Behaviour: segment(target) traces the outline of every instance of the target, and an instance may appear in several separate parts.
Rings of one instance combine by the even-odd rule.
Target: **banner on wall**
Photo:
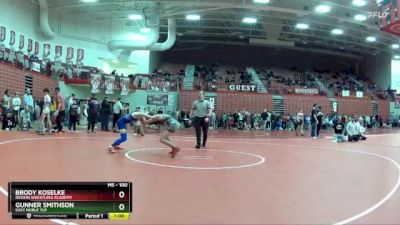
[[[342,96],[345,97],[349,97],[350,95],[350,91],[348,90],[342,90]]]
[[[66,59],[66,63],[68,64],[72,64],[72,60],[74,56],[74,48],[70,47],[68,47],[67,50]]]
[[[76,60],[77,64],[79,64],[83,61],[84,57],[84,50],[82,49],[78,49],[77,52],[77,56]]]
[[[318,89],[312,88],[296,88],[295,91],[296,94],[317,94],[319,93]]]
[[[44,48],[43,53],[43,57],[46,58],[50,55],[50,44],[44,44],[43,47]]]
[[[1,42],[5,41],[6,37],[6,28],[3,26],[1,26],[0,29],[0,42]]]
[[[35,44],[34,54],[37,55],[39,54],[39,42],[36,41]]]
[[[41,72],[41,67],[40,63],[36,62],[32,62],[32,70],[36,72]]]
[[[212,109],[215,109],[215,100],[216,102],[215,97],[209,97],[205,96],[205,100],[207,100],[210,104]]]
[[[357,91],[356,93],[356,97],[359,98],[363,98],[363,92],[361,91]]]
[[[147,98],[147,105],[167,106],[168,104],[168,94],[148,93]]]
[[[20,50],[24,48],[24,43],[25,45],[24,40],[24,35],[20,35],[19,38],[19,48]]]
[[[96,94],[100,92],[101,79],[101,75],[99,74],[91,74],[91,93],[95,93]]]
[[[337,112],[337,108],[338,104],[337,101],[334,101],[332,102],[333,112]]]
[[[13,46],[15,43],[15,31],[12,31],[11,29],[10,34],[10,46]]]
[[[127,77],[122,77],[124,78],[120,78],[121,94],[122,95],[127,95],[129,92],[129,85],[130,79]]]
[[[108,94],[112,94],[114,93],[115,77],[113,76],[105,76],[105,84],[104,82],[105,89],[105,93]]]
[[[29,54],[32,50],[32,46],[33,48],[32,43],[33,45],[33,40],[29,38],[28,41],[28,49],[27,50]]]
[[[56,47],[55,45],[55,54],[56,56],[60,56],[61,58],[62,54],[62,46],[57,45]]]
[[[232,91],[241,91],[254,92],[258,91],[256,89],[256,85],[236,85],[233,84],[229,85],[228,89]]]
[[[72,59],[74,56],[74,49],[72,47],[68,47],[67,49],[67,53],[66,58],[67,61]]]

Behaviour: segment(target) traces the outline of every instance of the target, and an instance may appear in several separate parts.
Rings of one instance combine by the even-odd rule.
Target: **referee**
[[[206,145],[208,128],[211,115],[211,105],[208,101],[204,99],[204,92],[200,90],[199,95],[199,99],[194,101],[192,107],[190,114],[190,118],[192,118],[192,123],[195,128],[196,134],[196,138],[197,142],[196,147],[199,150],[201,141],[200,143],[201,130],[203,130],[203,138],[202,147],[205,147]]]

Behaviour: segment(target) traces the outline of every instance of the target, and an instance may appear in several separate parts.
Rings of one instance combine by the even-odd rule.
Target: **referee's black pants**
[[[200,138],[201,134],[201,129],[203,132],[203,141],[202,143],[204,147],[206,145],[208,129],[209,125],[209,122],[206,123],[205,120],[206,117],[194,117],[193,121],[193,125],[195,129],[196,133],[196,135],[197,145],[200,146],[201,140]]]

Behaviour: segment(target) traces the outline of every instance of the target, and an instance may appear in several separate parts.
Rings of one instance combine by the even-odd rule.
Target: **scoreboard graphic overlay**
[[[128,220],[132,211],[132,182],[11,182],[8,184],[9,198],[8,210],[13,219],[99,219],[122,220]]]

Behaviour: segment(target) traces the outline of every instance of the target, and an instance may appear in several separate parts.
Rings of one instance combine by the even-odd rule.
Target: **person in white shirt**
[[[354,121],[355,121],[355,119],[354,117],[350,117],[350,121],[347,124],[346,128],[348,136],[348,140],[349,142],[354,141],[358,141],[358,135],[356,125]]]
[[[364,134],[365,132],[365,128],[360,124],[364,121],[363,120],[361,116],[357,122],[355,122],[355,123],[357,135],[360,140],[366,140],[366,138]]]
[[[297,124],[296,135],[299,135],[299,131],[300,131],[300,135],[303,136],[304,136],[304,114],[301,108],[300,110],[297,114],[296,118]]]
[[[112,128],[114,132],[117,132],[116,128],[116,124],[118,120],[121,116],[121,111],[125,109],[122,104],[121,102],[121,98],[118,98],[118,99],[115,103],[113,107],[113,124]]]
[[[45,134],[46,128],[44,120],[46,119],[47,128],[49,132],[50,135],[52,131],[52,125],[51,121],[50,114],[51,98],[49,94],[49,90],[48,88],[44,88],[43,91],[44,95],[43,100],[43,104],[41,120],[43,129],[43,134]]]
[[[20,120],[19,129],[21,130],[25,130],[25,131],[30,129],[31,123],[31,110],[29,106],[27,104],[22,111],[20,113]]]
[[[25,93],[23,98],[24,100],[24,106],[28,106],[30,111],[31,110],[34,108],[34,103],[33,98],[31,94],[31,90],[29,88],[25,91],[27,92]]]
[[[16,122],[16,124],[18,124],[19,114],[21,106],[21,98],[19,97],[18,92],[15,92],[15,95],[12,100],[12,105],[14,118]]]
[[[31,122],[33,119],[33,117],[32,117],[34,113],[34,102],[33,97],[31,93],[31,90],[28,88],[25,93],[23,97],[24,104],[23,104],[25,108],[25,110],[29,110],[29,112],[31,116]],[[28,108],[25,107],[28,106]]]

